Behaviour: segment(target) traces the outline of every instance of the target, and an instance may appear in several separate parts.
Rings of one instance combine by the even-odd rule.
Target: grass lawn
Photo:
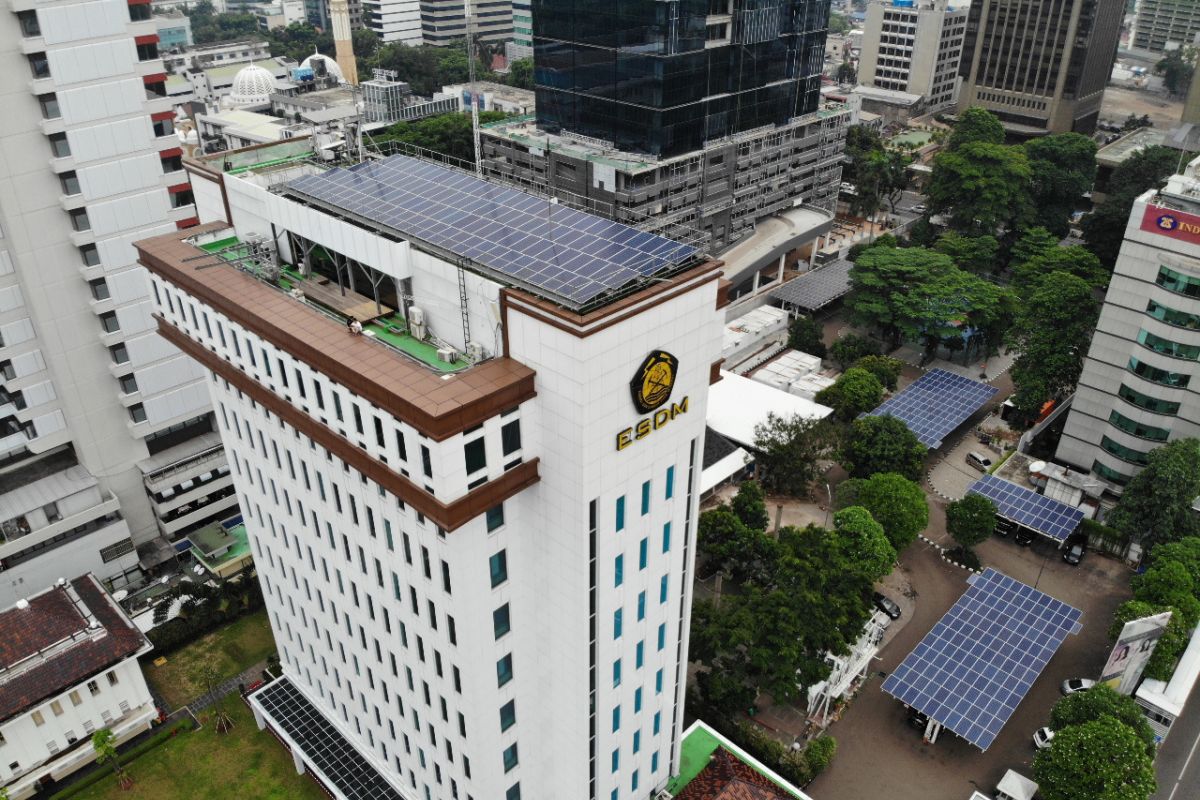
[[[267,658],[276,648],[265,610],[260,610],[212,632],[168,655],[166,665],[156,667],[149,658],[143,662],[143,671],[148,681],[173,709],[180,708],[205,692],[206,688],[200,676],[202,667],[207,663],[212,665],[223,679],[233,676]]]
[[[235,695],[227,699],[226,706],[235,721],[235,727],[228,734],[216,734],[207,715],[201,715],[204,729],[179,734],[130,763],[127,768],[135,783],[129,791],[121,790],[111,775],[75,795],[75,800],[191,800],[195,798],[237,798],[241,800],[327,800],[309,777],[296,774],[290,754],[268,731],[258,731],[251,710]]]

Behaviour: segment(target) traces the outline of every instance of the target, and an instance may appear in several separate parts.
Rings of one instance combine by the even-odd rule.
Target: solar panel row
[[[358,751],[312,704],[287,678],[283,676],[253,695],[267,713],[300,748],[305,759],[345,796],[351,800],[403,800],[402,796],[366,761]]]
[[[968,489],[968,493],[981,495],[990,499],[995,503],[1000,516],[1062,542],[1073,532],[1083,519],[1083,511],[1060,501],[1046,497],[1033,490],[991,475],[984,475]]]
[[[1066,636],[1078,632],[1081,611],[990,568],[981,575],[972,576],[970,587],[884,682],[883,690],[986,751]]]
[[[940,369],[933,369],[872,411],[869,415],[889,415],[903,420],[921,443],[930,448],[939,448],[945,437],[986,404],[999,390],[994,386]]]
[[[391,229],[406,238],[422,241],[473,261],[514,281],[579,308],[636,280],[651,276],[681,264],[696,255],[696,249],[634,228],[579,211],[434,164],[402,155],[302,177],[286,185],[288,193],[311,198]]]
[[[851,261],[837,260],[799,276],[785,283],[771,292],[772,297],[795,307],[808,310],[819,309],[836,299],[848,293],[850,289],[850,270],[853,265]]]

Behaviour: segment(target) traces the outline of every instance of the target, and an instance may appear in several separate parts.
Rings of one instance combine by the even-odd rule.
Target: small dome
[[[322,62],[327,74],[335,79],[340,83],[345,82],[345,77],[340,67],[334,59],[319,53],[315,53],[305,58],[301,65],[301,68],[312,68],[315,74],[320,74],[320,65],[316,62]]]
[[[276,80],[269,70],[252,63],[240,70],[234,78],[229,97],[230,102],[236,106],[264,105],[270,102],[270,96],[276,89]]]

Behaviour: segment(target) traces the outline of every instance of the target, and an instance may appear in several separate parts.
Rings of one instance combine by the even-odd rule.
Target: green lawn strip
[[[266,658],[276,650],[265,609],[240,618],[167,655],[167,663],[156,667],[152,662],[153,654],[142,663],[148,681],[173,709],[182,707],[206,691],[199,674],[201,666],[206,662],[211,663],[223,678],[232,677]]]
[[[397,334],[388,330],[388,320],[370,323],[366,326],[367,330],[373,331],[377,338],[417,358],[431,366],[443,372],[452,372],[462,368],[463,363],[450,364],[440,361],[437,355],[438,348],[427,343],[420,341],[408,334]],[[394,327],[403,328],[402,322],[391,322]]]
[[[217,734],[210,721],[201,715],[204,726],[201,730],[180,733],[126,766],[135,783],[129,791],[121,791],[112,774],[72,796],[72,800],[193,800],[197,798],[236,798],[240,800],[325,800],[325,796],[308,777],[296,774],[290,754],[269,732],[257,730],[251,710],[235,695],[226,700],[226,706],[234,720],[234,728],[227,734]]]

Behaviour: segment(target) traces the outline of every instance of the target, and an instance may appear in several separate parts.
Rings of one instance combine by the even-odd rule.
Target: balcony
[[[21,53],[27,55],[46,51],[46,45],[44,39],[40,34],[19,39],[19,48]]]

